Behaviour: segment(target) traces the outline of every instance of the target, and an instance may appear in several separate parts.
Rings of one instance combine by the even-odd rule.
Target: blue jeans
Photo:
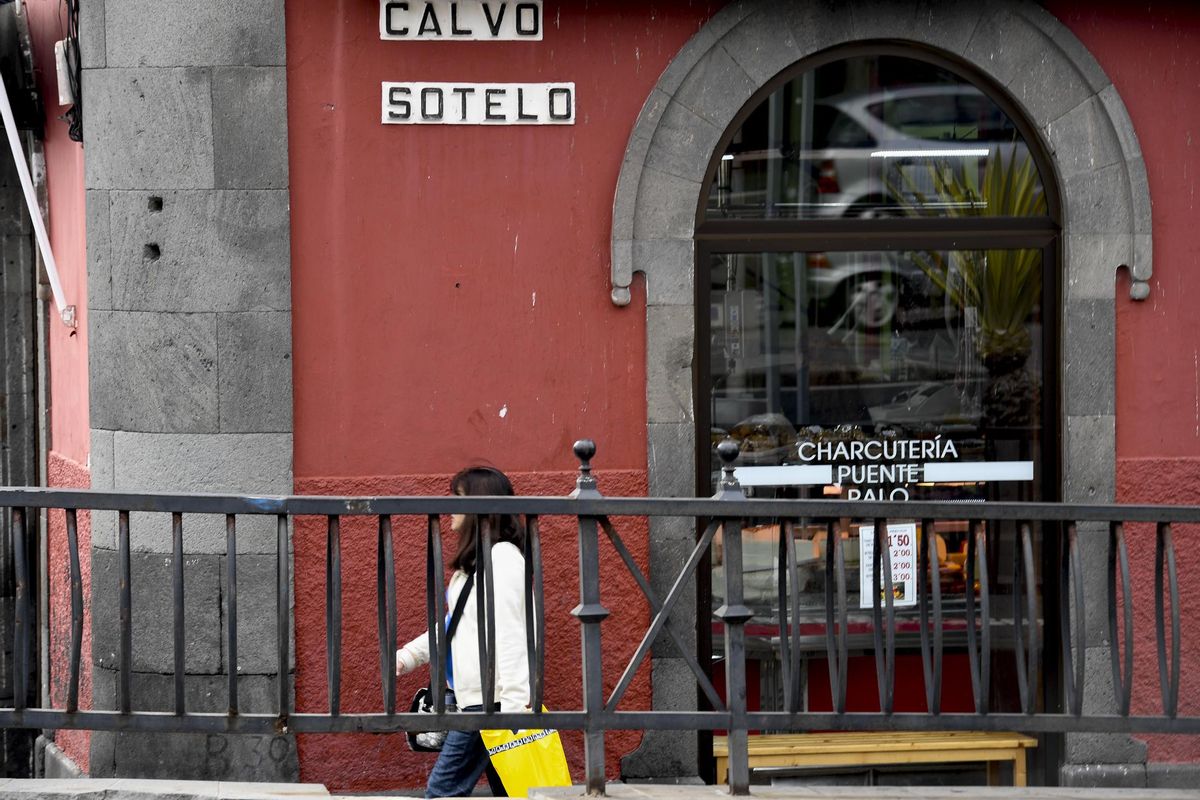
[[[494,796],[503,797],[508,796],[497,774],[492,767],[480,734],[476,731],[461,731],[453,730],[448,732],[444,745],[430,774],[425,794],[426,798],[470,796],[481,775],[486,771],[489,786]],[[477,705],[461,709],[465,711],[479,711],[483,708]]]

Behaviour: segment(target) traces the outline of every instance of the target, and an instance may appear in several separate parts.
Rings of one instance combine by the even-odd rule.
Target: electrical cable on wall
[[[79,0],[64,0],[67,13],[67,30],[64,42],[67,67],[67,75],[73,103],[64,116],[68,124],[68,133],[71,140],[78,142],[83,142],[82,124],[81,61],[79,43]]]

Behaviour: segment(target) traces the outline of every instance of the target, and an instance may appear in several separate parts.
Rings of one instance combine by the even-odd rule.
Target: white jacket
[[[494,696],[504,712],[526,711],[530,700],[525,616],[524,559],[519,549],[511,543],[501,542],[493,545],[491,552],[494,582],[496,638],[496,678]],[[475,593],[480,589],[478,575],[451,644],[453,686],[459,708],[483,704],[479,662],[477,601]],[[397,662],[407,672],[430,661],[428,631],[405,644],[397,653]],[[459,569],[452,575],[448,588],[447,614],[453,610],[468,576]]]

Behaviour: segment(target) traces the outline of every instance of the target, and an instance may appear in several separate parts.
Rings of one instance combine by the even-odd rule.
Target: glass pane
[[[916,59],[894,56],[865,56],[840,60],[808,72],[784,85],[753,111],[735,135],[722,158],[708,196],[707,218],[829,218],[875,216],[1035,216],[1047,213],[1040,177],[1020,134],[1005,113],[978,88],[947,70]]]
[[[995,250],[718,254],[710,260],[710,409],[714,491],[720,462],[714,447],[728,436],[739,443],[738,478],[753,497],[818,497],[873,500],[1035,501],[1042,499],[1041,409],[1043,389],[1041,250]],[[862,540],[872,541],[870,523],[842,520],[792,529],[789,542],[800,566],[803,618],[792,622],[813,633],[806,660],[824,657],[824,558],[831,535],[843,539],[851,613],[851,649],[871,647],[870,595],[860,592]],[[764,709],[778,662],[778,589],[781,520],[763,519],[747,528],[743,538],[745,598],[755,615],[747,646],[763,675]],[[947,615],[945,638],[948,653],[965,653],[965,594],[978,588],[965,585],[967,522],[941,520],[935,524],[940,586]],[[994,617],[1010,619],[1012,532],[1006,528],[994,538],[989,554]],[[897,577],[898,639],[901,652],[916,653],[916,574]],[[920,548],[919,520],[891,519],[890,535]],[[721,543],[714,550],[712,584],[714,610],[725,601]],[[997,709],[1017,696],[996,677]],[[1012,646],[1001,621],[993,637],[999,649]],[[722,653],[719,624],[714,628],[714,652]]]

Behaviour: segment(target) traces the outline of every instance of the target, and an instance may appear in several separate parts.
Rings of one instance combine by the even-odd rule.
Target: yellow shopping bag
[[[492,764],[510,797],[527,797],[530,788],[564,786],[570,786],[572,782],[560,738],[556,729],[527,729],[516,731],[504,730],[480,730],[481,735]]]

